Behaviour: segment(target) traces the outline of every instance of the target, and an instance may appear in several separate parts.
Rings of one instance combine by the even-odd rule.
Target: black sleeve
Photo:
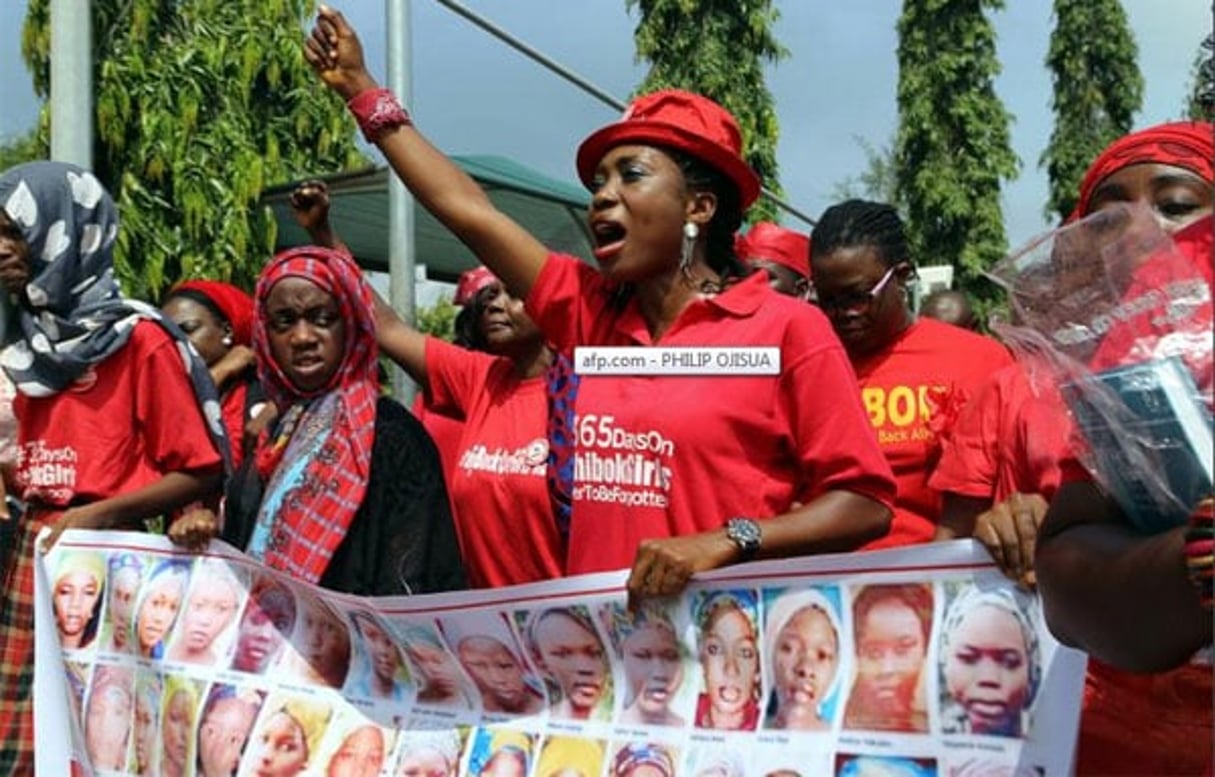
[[[361,506],[321,580],[322,587],[360,595],[373,596],[428,593],[467,588],[467,582],[459,550],[437,449],[420,422],[398,403],[388,398],[378,399],[369,485]]]

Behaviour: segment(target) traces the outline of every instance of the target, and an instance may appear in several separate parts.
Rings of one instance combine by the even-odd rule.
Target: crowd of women
[[[5,555],[0,630],[0,774],[28,774],[32,746],[32,585],[35,554],[67,529],[161,529],[183,547],[200,548],[217,535],[272,568],[329,589],[363,595],[391,595],[516,584],[624,567],[633,615],[606,618],[622,647],[644,637],[660,652],[663,624],[644,615],[650,598],[678,593],[696,573],[752,559],[869,549],[972,536],[988,546],[1007,573],[1028,588],[1040,580],[1054,631],[1113,664],[1093,671],[1080,746],[1080,771],[1166,770],[1210,763],[1210,670],[1192,670],[1186,659],[1211,640],[1210,507],[1176,530],[1146,539],[1127,529],[1116,506],[1070,461],[1066,427],[1036,400],[1012,354],[995,339],[912,313],[910,292],[917,275],[899,214],[889,205],[852,199],[826,209],[809,237],[769,223],[739,230],[762,183],[742,158],[739,127],[727,111],[702,96],[670,89],[636,98],[622,118],[591,134],[577,149],[576,172],[592,194],[588,216],[596,266],[552,252],[494,207],[482,190],[419,133],[394,97],[367,73],[358,38],[339,13],[323,9],[303,51],[323,83],[340,96],[413,196],[485,264],[462,280],[457,345],[416,332],[375,296],[329,222],[325,188],[306,183],[292,201],[313,242],[270,259],[251,296],[225,283],[189,279],[173,287],[159,308],[121,296],[111,262],[119,228],[114,201],[93,174],[65,163],[29,163],[0,174],[0,278],[13,309],[0,365],[16,390],[17,437],[5,480],[23,507]],[[1082,185],[1075,219],[1123,203],[1144,203],[1211,279],[1212,131],[1210,124],[1176,122],[1126,136],[1095,160]],[[577,375],[572,348],[583,346],[772,346],[780,350],[780,374],[715,377]],[[133,556],[108,569],[110,607],[129,624],[104,638],[134,641],[143,655],[205,661],[207,624],[166,647],[152,608],[137,615],[124,575],[180,586],[180,569],[141,570]],[[266,656],[255,627],[301,617],[268,582],[253,581],[250,636],[234,658],[253,667]],[[64,640],[93,639],[77,601],[98,596],[105,570],[55,582]],[[822,725],[791,689],[788,703],[723,709],[702,698],[693,715]],[[791,609],[773,635],[774,666],[831,627],[811,607]],[[382,354],[399,363],[425,390],[414,415],[380,393],[377,358]],[[589,611],[559,607],[536,614],[522,629],[538,645],[549,632],[595,634]],[[640,721],[669,715],[661,682],[635,690],[628,714]],[[569,717],[587,716],[604,693],[592,683],[572,684],[560,701]],[[528,689],[485,687],[481,694],[515,710],[539,701]],[[491,638],[448,634],[462,656],[493,661]],[[738,601],[705,602],[725,629]],[[1151,725],[1148,749],[1117,732]],[[424,663],[428,640],[418,635],[410,659]],[[1159,683],[1122,673],[1113,666],[1158,673]],[[1206,538],[1206,563],[1182,560]],[[865,608],[894,607],[875,590]],[[916,612],[914,590],[904,590],[900,604]],[[1119,698],[1137,700],[1132,722]],[[435,695],[460,692],[436,679]],[[207,701],[240,710],[236,697]]]

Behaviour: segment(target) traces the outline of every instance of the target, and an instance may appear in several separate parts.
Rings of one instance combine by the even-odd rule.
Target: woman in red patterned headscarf
[[[279,254],[263,271],[256,289],[253,340],[260,380],[281,414],[268,440],[245,466],[229,495],[224,537],[270,566],[327,588],[363,595],[418,593],[464,587],[464,579],[437,452],[421,425],[399,403],[378,395],[376,344],[371,292],[357,267],[345,253],[309,245]]]
[[[205,363],[220,395],[222,420],[230,443],[233,468],[239,468],[245,456],[245,427],[265,406],[265,395],[257,381],[254,354],[251,347],[254,314],[252,298],[240,288],[224,282],[205,280],[192,280],[180,283],[171,288],[162,303],[162,313],[184,332]]]
[[[945,520],[961,536],[973,536],[989,547],[1008,575],[1031,583],[1034,571],[1043,582],[1043,595],[1055,635],[1090,649],[1095,624],[1122,623],[1127,631],[1118,638],[1120,656],[1102,656],[1125,662],[1141,645],[1150,644],[1156,656],[1138,669],[1159,671],[1166,644],[1192,638],[1199,603],[1182,574],[1180,531],[1145,539],[1132,535],[1092,483],[1069,483],[1056,499],[1070,440],[1067,422],[1058,420],[1057,400],[1034,392],[1019,365],[996,374],[959,422],[931,481],[947,493]],[[1190,665],[1154,674],[1129,674],[1095,659],[1090,662],[1078,745],[1077,774],[1194,774],[1211,764],[1211,667]],[[1179,251],[1205,264],[1209,279],[1211,219],[1215,179],[1212,124],[1201,122],[1176,122],[1153,127],[1117,139],[1095,159],[1083,179],[1070,222],[1119,204],[1138,203],[1151,209],[1164,231],[1173,234]],[[1146,604],[1161,613],[1167,628],[1150,627],[1135,613]],[[1040,494],[1054,498],[1051,517],[1043,524],[1048,502]],[[1178,546],[1150,552],[1139,543]]]
[[[1215,176],[1213,127],[1211,123],[1186,121],[1162,124],[1124,136],[1110,144],[1094,161],[1083,178],[1076,207],[1067,220],[1072,221],[1118,203],[1143,202],[1155,211],[1164,230],[1173,233],[1205,215],[1211,215]]]

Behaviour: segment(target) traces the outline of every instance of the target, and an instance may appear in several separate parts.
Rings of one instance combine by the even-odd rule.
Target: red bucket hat
[[[468,305],[480,290],[498,281],[497,277],[486,267],[480,266],[462,273],[459,277],[453,300],[453,304],[460,306]]]
[[[576,166],[580,179],[589,188],[599,161],[610,148],[627,143],[637,143],[664,146],[680,150],[712,166],[732,181],[738,189],[742,208],[747,208],[757,199],[760,191],[760,179],[741,156],[742,142],[741,132],[735,119],[729,112],[708,98],[682,90],[666,89],[637,98],[632,102],[619,121],[597,130],[584,140],[577,151]]]
[[[745,235],[739,235],[735,242],[735,252],[741,260],[749,264],[755,260],[766,260],[784,266],[808,280],[811,274],[809,262],[810,244],[809,237],[803,233],[788,229],[770,222],[760,222],[753,225]]]

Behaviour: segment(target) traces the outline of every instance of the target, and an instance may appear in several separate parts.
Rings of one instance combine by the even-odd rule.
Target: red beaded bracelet
[[[391,129],[412,124],[408,114],[392,92],[388,89],[377,88],[363,91],[348,101],[347,106],[356,120],[363,135],[369,142],[374,143],[382,133]]]
[[[1198,590],[1202,606],[1211,610],[1215,602],[1213,591],[1213,580],[1215,580],[1215,497],[1204,498],[1191,514],[1185,534],[1184,553],[1188,577]]]

